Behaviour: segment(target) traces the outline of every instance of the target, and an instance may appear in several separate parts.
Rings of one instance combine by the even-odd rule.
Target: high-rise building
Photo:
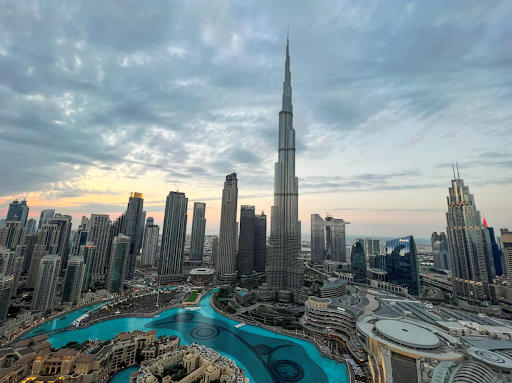
[[[204,247],[205,233],[206,221],[205,217],[206,203],[202,202],[195,202],[194,207],[192,225],[191,239],[190,246],[190,255],[189,259],[192,261],[202,261],[204,253]]]
[[[218,253],[219,241],[218,236],[212,236],[212,262],[215,268],[219,264],[218,261]],[[215,275],[218,275],[218,271],[219,270],[215,269]]]
[[[8,311],[10,305],[13,288],[14,281],[14,277],[11,275],[5,275],[0,272],[0,328],[5,321],[7,317]]]
[[[102,283],[106,282],[106,271],[107,259],[109,256],[111,238],[110,233],[112,226],[112,222],[107,214],[91,214],[90,223],[90,237],[87,237],[89,241],[93,242],[96,247],[95,258],[93,268],[93,278],[92,282],[93,286],[97,283]]]
[[[20,221],[7,221],[6,225],[0,229],[0,246],[4,246],[10,248],[23,244],[26,232],[22,225]]]
[[[254,251],[254,272],[261,273],[265,272],[266,259],[267,253],[267,241],[266,237],[267,229],[267,218],[263,211],[260,215],[256,214],[255,217],[255,228]]]
[[[188,200],[184,193],[171,191],[167,197],[164,218],[161,247],[158,271],[159,277],[163,283],[174,281],[181,280],[182,276],[183,258],[184,254],[185,238],[187,222],[187,210]]]
[[[355,240],[360,243],[361,243],[362,247],[366,254],[367,258],[367,260],[369,255],[379,255],[380,253],[380,240],[378,239],[364,238],[359,238]]]
[[[275,164],[274,189],[274,204],[271,209],[271,226],[269,242],[269,251],[266,268],[267,282],[269,288],[277,290],[295,289],[300,287],[304,277],[302,268],[296,266],[301,264],[297,260],[300,255],[301,243],[300,221],[298,219],[298,179],[295,175],[295,130],[293,126],[293,112],[289,46],[289,42],[287,39],[285,69],[285,79],[283,83],[282,110],[279,114],[279,129],[278,160]]]
[[[254,269],[255,251],[255,206],[242,205],[240,211],[240,223],[239,240],[237,262],[237,272],[240,276],[253,274],[252,273]]]
[[[154,218],[152,217],[147,217],[146,224],[147,225],[154,225]]]
[[[504,261],[506,268],[507,279],[508,283],[509,297],[512,297],[512,232],[505,228],[500,230],[501,234],[501,239],[502,247],[503,251]]]
[[[325,223],[322,217],[318,214],[311,214],[311,261],[317,263],[322,263],[326,260],[325,247]]]
[[[27,221],[26,229],[26,233],[28,234],[32,234],[36,232],[36,220],[32,218]]]
[[[35,246],[38,238],[38,234],[34,233],[35,234],[27,234],[22,245],[16,246],[18,253],[24,257],[22,269],[22,273],[28,273],[33,252]],[[18,246],[20,249],[18,250]]]
[[[67,261],[69,253],[69,240],[72,224],[72,220],[71,216],[59,214],[55,214],[53,218],[48,219],[47,224],[58,225],[59,229],[58,247],[56,253],[60,254],[61,260],[61,268],[64,269],[67,267]]]
[[[90,241],[89,237],[91,232],[90,227],[91,226],[90,219],[86,218],[87,217],[83,215],[81,223],[78,228],[73,245],[71,254],[76,257],[79,253],[81,246],[87,245],[85,244]]]
[[[133,279],[136,262],[136,257],[139,256],[142,243],[143,227],[140,222],[144,223],[143,212],[143,193],[132,192],[128,203],[122,233],[131,238],[130,253],[129,259],[127,265],[126,279],[130,280]]]
[[[347,251],[345,231],[345,225],[351,223],[340,219],[334,218],[328,213],[324,221],[319,214],[311,214],[311,259],[313,262],[320,263],[330,260],[338,262],[347,262]]]
[[[486,248],[486,252],[488,256],[492,256],[492,260],[490,262],[494,267],[494,274],[493,279],[496,275],[501,276],[506,274],[505,268],[506,269],[504,258],[502,253],[496,241],[493,227],[489,227],[487,222],[484,217],[482,228],[484,233],[484,239]]]
[[[7,275],[12,275],[12,270],[14,261],[15,251],[14,251],[9,248],[8,248],[1,246],[0,249],[0,273]]]
[[[26,288],[35,288],[38,280],[40,267],[42,258],[51,254],[57,254],[60,235],[60,225],[46,223],[37,234],[37,240],[33,247],[26,283]],[[61,264],[60,257],[59,259],[59,268]]]
[[[107,281],[107,290],[111,293],[122,293],[125,279],[128,260],[130,254],[131,240],[128,236],[121,235],[114,237],[110,256],[109,269]]]
[[[326,259],[338,262],[347,262],[346,251],[346,246],[345,225],[351,222],[346,222],[342,219],[337,219],[328,214],[325,219],[326,253]]]
[[[19,286],[22,272],[23,272],[25,246],[19,245],[15,248],[12,266],[8,274],[13,275],[14,279],[13,292],[12,290],[13,297],[17,297],[17,290]]]
[[[143,239],[145,230],[146,218],[146,211],[143,211],[140,223],[141,227],[140,228],[140,249],[142,249]]]
[[[433,255],[434,267],[441,270],[451,270],[451,260],[449,255],[448,246],[448,242],[445,238],[445,240],[438,240],[434,242],[433,247]]]
[[[52,254],[44,256],[40,260],[40,264],[38,270],[37,281],[34,287],[35,287],[34,295],[32,303],[32,309],[40,311],[44,313],[52,309],[56,290],[58,283],[61,266],[61,257],[56,254]]]
[[[421,291],[420,285],[419,268],[418,258],[414,239],[411,235],[386,242],[386,255],[377,256],[376,261],[376,267],[387,272],[387,282],[407,288],[410,295],[419,295]]]
[[[351,271],[353,275],[353,282],[359,283],[366,284],[366,280],[367,266],[366,256],[361,243],[357,242],[352,246],[351,257]]]
[[[226,176],[222,196],[221,217],[219,239],[219,250],[217,259],[218,264],[214,265],[217,270],[218,274],[220,280],[228,282],[236,279],[236,258],[237,236],[237,205],[238,197],[237,176],[235,172]]]
[[[83,258],[84,262],[84,274],[82,286],[82,291],[85,292],[92,287],[93,273],[93,269],[96,250],[96,246],[91,242],[86,242],[86,244],[80,247],[78,255]]]
[[[159,225],[146,225],[142,250],[141,263],[142,266],[154,266],[156,261],[158,248],[159,230]]]
[[[4,219],[0,219],[0,229],[4,227],[6,224],[6,220]]]
[[[40,230],[44,224],[46,224],[48,219],[53,218],[55,213],[55,209],[48,209],[41,211],[37,229]]]
[[[26,199],[20,202],[16,199],[11,203],[9,205],[8,213],[5,221],[19,221],[22,227],[24,228],[26,224],[27,219],[29,210]]]
[[[80,256],[69,257],[68,266],[66,269],[66,273],[62,293],[62,301],[73,304],[77,304],[80,299],[85,271],[84,257]]]
[[[494,301],[494,292],[491,288],[491,269],[486,256],[484,245],[484,236],[482,231],[480,214],[476,209],[474,196],[470,194],[469,189],[460,178],[454,176],[449,189],[449,196],[447,197],[448,211],[446,215],[447,221],[447,234],[452,266],[452,281],[454,294],[459,297],[479,301]]]

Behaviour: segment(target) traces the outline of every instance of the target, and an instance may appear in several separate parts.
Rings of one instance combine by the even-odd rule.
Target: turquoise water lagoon
[[[214,349],[234,360],[245,370],[252,383],[282,383],[287,382],[346,383],[350,380],[346,366],[333,360],[322,357],[316,347],[306,341],[278,334],[254,326],[246,325],[239,328],[234,328],[239,322],[226,318],[214,311],[210,305],[211,294],[207,294],[201,301],[199,310],[171,309],[163,312],[156,318],[120,318],[99,323],[89,327],[65,330],[51,334],[49,340],[56,349],[71,341],[82,342],[89,339],[108,340],[120,332],[125,331],[157,329],[157,335],[176,335],[181,338],[182,344],[198,343]],[[114,383],[127,382],[129,375],[128,369],[115,375]],[[53,330],[66,327],[64,321],[58,321],[47,327]]]

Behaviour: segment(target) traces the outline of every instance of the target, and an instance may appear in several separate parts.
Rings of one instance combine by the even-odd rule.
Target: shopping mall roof
[[[195,268],[190,271],[190,275],[211,275],[214,273],[214,269],[210,268]]]
[[[401,344],[416,348],[429,349],[435,348],[439,345],[440,341],[438,337],[429,331],[421,327],[412,324],[397,320],[380,320],[376,322],[375,327],[379,334],[386,338],[398,343]]]

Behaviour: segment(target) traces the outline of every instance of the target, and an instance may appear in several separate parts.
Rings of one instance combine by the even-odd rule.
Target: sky
[[[281,107],[287,25],[289,29],[295,129],[297,134],[296,171],[299,181],[299,212],[303,233],[309,233],[311,213],[330,214],[350,222],[346,235],[429,237],[432,232],[446,230],[447,193],[453,177],[452,163],[458,162],[461,176],[475,196],[477,206],[492,227],[512,227],[512,44],[512,1],[453,0],[403,1],[298,1],[163,1],[0,0],[0,181],[0,217],[5,217],[9,203],[15,198],[27,198],[31,217],[38,219],[41,210],[48,208],[72,215],[75,229],[83,215],[106,213],[114,220],[124,211],[131,191],[144,192],[146,214],[162,224],[166,194],[179,189],[189,198],[189,232],[194,200],[207,202],[207,234],[218,233],[222,187],[226,175],[236,171],[239,181],[239,204],[253,205],[269,214],[273,191],[273,166],[277,159],[278,114]]]

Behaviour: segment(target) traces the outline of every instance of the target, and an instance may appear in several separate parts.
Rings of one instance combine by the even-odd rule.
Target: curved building
[[[320,290],[320,296],[323,298],[331,298],[340,297],[346,294],[347,288],[347,284],[346,280],[336,278],[328,278],[324,281],[324,285]]]
[[[194,283],[202,284],[211,282],[213,279],[214,271],[215,273],[214,269],[208,268],[195,268],[190,271],[190,274],[191,282]]]
[[[331,298],[319,298],[311,295],[305,303],[305,313],[299,320],[301,325],[306,329],[313,332],[340,338],[342,341],[347,343],[349,349],[356,358],[360,360],[364,359],[363,353],[356,335],[356,326],[358,319],[362,316],[364,312],[361,308],[350,305],[351,298],[350,296]]]
[[[437,327],[424,322],[411,319],[400,318],[380,317],[376,315],[362,317],[357,323],[357,335],[361,343],[368,354],[370,367],[374,382],[415,383],[423,383],[421,376],[420,361],[425,360],[448,361],[463,361],[465,357],[464,350],[459,340]]]

